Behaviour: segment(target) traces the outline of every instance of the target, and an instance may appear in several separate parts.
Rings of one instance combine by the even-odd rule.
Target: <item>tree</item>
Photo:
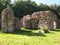
[[[57,10],[58,6],[55,4],[51,5],[49,7],[54,10]]]
[[[27,1],[18,1],[13,4],[14,6],[13,7],[15,14],[16,17],[20,17],[20,18],[27,14],[30,14],[36,11],[37,11],[37,4],[35,2]]]
[[[58,9],[59,10],[58,8],[59,6],[55,4],[54,4],[49,6],[49,10],[50,10],[57,15],[58,18],[60,18],[59,13]]]
[[[58,6],[58,9],[57,9],[60,17],[60,6]]]
[[[11,4],[11,0],[1,0],[3,5],[6,7],[6,6]]]
[[[2,0],[0,0],[0,15],[2,11],[5,7]]]
[[[49,6],[45,4],[42,4],[42,2],[39,6],[40,10],[43,10],[41,11],[45,10],[49,10]]]

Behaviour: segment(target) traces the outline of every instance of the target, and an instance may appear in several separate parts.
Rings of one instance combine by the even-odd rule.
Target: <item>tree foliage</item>
[[[60,18],[60,5],[53,4],[48,6],[47,4],[42,4],[41,2],[38,6],[36,2],[31,2],[31,0],[25,0],[27,1],[21,0],[17,0],[12,4],[11,5],[11,0],[0,0],[0,14],[1,12],[7,5],[7,4],[12,6],[9,7],[13,7],[11,8],[15,11],[14,12],[15,17],[19,17],[20,18],[26,15],[27,14],[32,14],[34,12],[41,11],[50,10],[56,14],[58,15],[56,16]]]

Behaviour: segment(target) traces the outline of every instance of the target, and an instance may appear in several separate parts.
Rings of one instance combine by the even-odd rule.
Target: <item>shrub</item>
[[[49,32],[51,31],[46,28],[41,29],[46,33],[51,33]]]
[[[39,34],[40,34],[51,33],[49,32],[51,31],[46,28],[41,28],[39,32]]]

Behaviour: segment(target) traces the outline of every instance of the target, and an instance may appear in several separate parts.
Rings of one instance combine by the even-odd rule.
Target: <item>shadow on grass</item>
[[[37,33],[32,32],[32,31],[20,30],[18,31],[17,31],[10,33],[5,33],[7,34],[11,34],[22,35],[33,36],[41,36],[46,37],[46,35],[41,35]]]
[[[55,30],[50,30],[53,31],[60,32],[60,29],[53,29]]]
[[[26,28],[29,30],[38,30],[38,28]]]

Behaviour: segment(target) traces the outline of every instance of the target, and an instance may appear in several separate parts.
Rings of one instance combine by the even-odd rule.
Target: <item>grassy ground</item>
[[[38,34],[38,30],[30,30],[32,31],[28,30],[27,32],[27,29],[23,29],[25,30],[21,30],[13,33],[0,33],[0,45],[60,45],[60,30],[51,31],[51,33],[48,33],[44,35],[40,35]]]

